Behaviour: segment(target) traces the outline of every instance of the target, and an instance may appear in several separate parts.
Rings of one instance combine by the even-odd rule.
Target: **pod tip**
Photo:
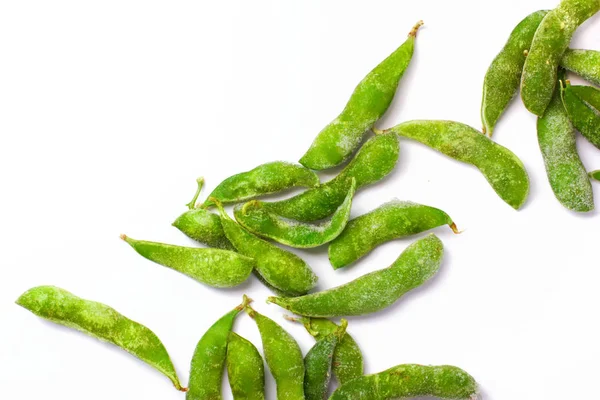
[[[416,37],[418,30],[424,25],[424,21],[423,20],[419,20],[414,26],[409,33],[409,37]]]
[[[121,239],[125,241],[129,240],[128,239],[128,238],[125,234],[121,234],[119,235],[120,239]]]
[[[453,233],[458,234],[460,234],[464,232],[464,230],[459,230],[454,222],[452,222],[449,226],[453,232]]]

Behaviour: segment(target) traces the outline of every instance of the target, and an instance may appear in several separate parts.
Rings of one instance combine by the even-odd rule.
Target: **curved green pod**
[[[117,346],[141,360],[162,373],[171,380],[176,389],[183,391],[188,390],[181,386],[172,362],[164,346],[158,337],[148,328],[122,315],[112,308],[104,304],[80,298],[65,290],[54,286],[40,286],[28,290],[17,299],[16,303],[40,317],[61,325],[78,330],[88,335]]]
[[[600,51],[593,50],[573,49],[567,49],[564,54],[560,62],[561,67],[570,71],[597,85],[600,85]]]
[[[347,327],[347,321],[342,318],[341,325],[335,331],[317,342],[309,351],[304,359],[305,370],[304,389],[306,400],[326,400],[330,381],[333,358],[335,350],[345,334]]]
[[[227,368],[230,387],[233,395],[234,400],[265,400],[264,387],[264,367],[263,360],[255,346],[247,340],[234,332],[230,332],[227,350]]]
[[[600,181],[600,170],[590,171],[589,176],[590,178],[596,180],[596,181]]]
[[[453,221],[448,214],[437,208],[406,201],[394,200],[383,205],[370,212],[348,222],[345,230],[328,246],[329,261],[335,270],[349,265],[367,254],[381,244],[391,240],[417,234],[447,224],[455,233],[459,233]]]
[[[313,171],[298,165],[281,161],[274,162],[263,164],[249,171],[237,174],[230,177],[221,182],[210,194],[208,199],[215,198],[223,204],[235,203],[254,198],[263,195],[275,193],[295,187],[314,187],[319,185],[319,178]],[[205,208],[215,205],[213,201],[208,200],[201,206]]]
[[[539,117],[543,116],[545,110],[552,98],[554,93],[557,79],[557,70],[564,53],[568,46],[576,29],[584,22],[600,10],[600,0],[562,0],[558,6],[547,14],[539,26],[536,32],[523,68],[521,87],[521,96],[524,104],[528,110]]]
[[[304,400],[304,364],[301,350],[294,338],[279,325],[269,318],[257,312],[249,306],[245,308],[248,314],[255,322],[259,330],[263,346],[263,350],[267,365],[276,383],[278,400]]]
[[[150,260],[184,274],[200,282],[213,287],[224,288],[237,286],[247,280],[257,264],[253,259],[232,251],[208,248],[192,248],[147,241],[136,240],[121,234],[122,239],[128,243],[137,253]]]
[[[179,216],[172,224],[175,227],[187,236],[192,239],[213,248],[228,250],[235,250],[235,248],[227,238],[221,224],[221,220],[219,216],[205,209],[199,208],[189,210]]]
[[[491,138],[495,125],[519,89],[523,67],[536,30],[548,11],[542,10],[530,14],[517,25],[511,33],[504,47],[493,61],[488,69],[484,79],[483,94],[481,109],[481,116],[484,132]]]
[[[410,32],[406,41],[393,53],[375,68],[359,83],[342,113],[319,133],[309,149],[300,160],[301,164],[311,169],[322,170],[337,166],[349,158],[359,145],[365,134],[383,115],[391,104],[397,89],[398,84],[409,64],[413,54],[416,34],[423,22],[421,20]]]
[[[571,86],[568,80],[561,91],[562,99],[564,106],[571,121],[577,130],[591,143],[596,147],[600,149],[600,90],[590,86]]]
[[[478,386],[474,378],[462,369],[452,366],[428,366],[412,364],[406,364],[397,366],[376,374],[367,375],[347,383],[338,388],[329,399],[334,400],[380,400],[405,399],[417,397],[431,396],[437,398],[449,400],[478,400]]]
[[[311,248],[320,246],[333,240],[341,234],[349,220],[353,197],[356,185],[353,177],[350,187],[344,200],[329,220],[319,224],[304,223],[283,218],[269,211],[265,211],[261,203],[255,201],[249,202],[235,209],[235,218],[243,227],[260,236],[271,239],[282,244],[297,248]]]
[[[522,162],[516,155],[506,148],[496,143],[469,126],[464,124],[452,121],[435,121],[418,120],[402,123],[384,132],[394,132],[401,136],[418,141],[454,159],[473,165],[479,169],[499,196],[513,208],[518,209],[525,203],[529,192],[529,178]]]
[[[406,249],[391,266],[362,276],[346,284],[324,291],[293,298],[269,297],[268,301],[299,315],[313,317],[333,317],[362,315],[376,312],[390,306],[411,290],[423,284],[436,274],[440,267],[443,255],[443,244],[434,234],[428,236],[415,242]]]

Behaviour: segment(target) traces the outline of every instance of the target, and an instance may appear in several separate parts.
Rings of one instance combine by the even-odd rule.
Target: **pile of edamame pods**
[[[404,294],[428,281],[439,271],[444,251],[442,241],[432,233],[411,243],[390,266],[362,276],[342,286],[311,293],[319,278],[302,258],[275,243],[296,248],[310,248],[327,245],[331,268],[340,269],[352,264],[386,241],[413,236],[445,225],[459,233],[451,217],[439,208],[394,199],[355,219],[349,217],[355,193],[388,176],[398,162],[401,139],[414,139],[452,158],[476,166],[502,200],[517,210],[526,202],[530,183],[522,162],[511,151],[491,140],[494,127],[519,87],[526,107],[538,116],[538,134],[551,185],[560,201],[569,209],[586,212],[594,208],[589,177],[600,179],[599,170],[588,175],[580,162],[574,142],[574,128],[600,148],[600,91],[593,87],[570,86],[564,70],[570,70],[600,85],[600,52],[567,49],[572,34],[581,23],[600,10],[600,0],[563,0],[555,10],[534,12],[518,25],[486,74],[481,115],[486,135],[460,122],[423,120],[405,122],[384,131],[375,127],[392,102],[400,82],[412,59],[419,23],[411,30],[406,41],[360,81],[342,112],[320,132],[297,164],[277,160],[225,179],[201,202],[197,202],[205,181],[198,178],[196,192],[186,211],[172,223],[178,230],[206,247],[185,247],[121,237],[141,256],[188,276],[207,286],[222,288],[236,287],[254,275],[275,294],[267,300],[298,316],[285,318],[302,324],[317,342],[304,357],[295,339],[276,322],[256,311],[246,296],[203,334],[192,357],[188,389],[182,386],[165,346],[151,330],[103,304],[85,300],[54,286],[41,286],[26,291],[16,303],[41,317],[117,345],[163,373],[190,400],[221,399],[222,377],[226,369],[234,399],[264,399],[264,360],[252,343],[233,331],[234,321],[242,311],[255,321],[261,336],[265,361],[275,381],[279,400],[324,400],[329,394],[332,375],[339,384],[329,399],[366,399],[381,400],[427,396],[453,400],[471,400],[480,396],[475,379],[459,367],[401,364],[376,374],[364,375],[362,351],[348,332],[347,317],[375,313],[397,302]],[[296,187],[307,188],[301,194],[279,201],[263,201],[256,198]],[[315,172],[335,167],[350,160],[336,177],[323,183]],[[233,218],[223,207],[233,204]],[[341,318],[338,324],[329,318]]]

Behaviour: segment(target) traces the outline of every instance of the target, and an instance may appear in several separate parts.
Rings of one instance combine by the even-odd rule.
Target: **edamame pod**
[[[264,400],[265,396],[264,391],[264,369],[263,360],[255,346],[247,340],[234,332],[230,332],[227,350],[227,368],[230,387],[233,395],[234,400]]]
[[[229,336],[231,332],[235,318],[252,300],[244,295],[243,302],[238,306],[223,316],[208,329],[197,344],[191,363],[190,372],[189,390],[186,395],[186,400],[217,400],[222,398],[221,392],[223,371],[226,361]]]
[[[520,84],[523,67],[536,30],[548,11],[536,11],[525,18],[515,27],[504,47],[490,65],[484,79],[483,96],[481,110],[481,117],[483,125],[483,131],[491,138],[495,125],[518,90]]]
[[[561,60],[561,67],[573,72],[587,80],[597,85],[600,85],[600,51],[575,49],[567,49],[564,54]]]
[[[251,201],[235,209],[235,217],[240,224],[251,232],[289,246],[297,248],[311,248],[320,246],[333,240],[341,234],[349,220],[353,197],[356,185],[353,177],[350,188],[343,203],[338,208],[329,220],[320,224],[309,224],[282,218],[271,212],[264,210],[262,203]]]
[[[459,233],[454,223],[448,214],[441,210],[436,208],[405,201],[394,200],[383,205],[370,212],[350,221],[343,232],[329,245],[328,253],[330,262],[334,269],[339,269],[352,263],[364,256],[381,244],[391,240],[417,234],[447,224],[455,233]]]
[[[239,253],[254,259],[256,263],[256,271],[271,286],[289,295],[303,295],[315,286],[318,278],[304,261],[297,256],[253,235],[230,218],[217,200],[216,203],[220,213],[222,226],[228,238]]]
[[[418,141],[454,159],[473,165],[479,169],[499,196],[513,208],[518,209],[523,205],[527,198],[529,190],[529,178],[521,160],[508,149],[494,142],[474,129],[464,124],[451,121],[433,121],[418,120],[402,123],[384,132],[394,132],[401,136]]]
[[[266,362],[275,380],[277,388],[277,400],[304,400],[304,364],[301,350],[294,338],[279,325],[269,318],[257,312],[248,305],[245,310],[251,318],[253,318],[259,330],[261,336]]]
[[[147,241],[136,240],[121,234],[122,239],[128,243],[137,253],[150,260],[184,274],[200,282],[213,287],[221,288],[234,287],[246,281],[256,265],[253,259],[232,251],[208,248],[192,248]]]
[[[596,180],[596,181],[600,181],[600,170],[597,170],[590,172],[589,175],[590,178]]]
[[[181,391],[187,391],[181,385],[171,360],[164,346],[158,337],[148,328],[127,318],[112,308],[104,304],[80,298],[65,290],[54,286],[40,286],[28,290],[17,299],[16,303],[38,316],[64,326],[75,329],[98,339],[118,346],[162,373],[169,378],[177,389]]]
[[[304,359],[305,370],[304,389],[306,400],[326,400],[331,374],[330,375],[334,352],[339,343],[344,336],[347,326],[347,320],[341,319],[341,326],[337,328],[335,332],[318,341],[309,351]]]
[[[299,297],[291,298],[269,297],[268,301],[299,315],[313,317],[333,317],[362,315],[377,312],[393,304],[402,296],[409,291],[423,284],[437,273],[441,264],[443,253],[443,244],[434,234],[430,235],[414,243],[405,250],[392,265],[387,268],[367,274],[339,287]]]
[[[237,174],[230,177],[221,182],[212,192],[209,197],[215,198],[223,204],[235,203],[254,198],[259,196],[278,192],[295,187],[314,187],[319,185],[319,178],[314,172],[301,166],[286,162],[278,161],[261,165],[249,171]],[[205,208],[215,205],[209,199],[201,206]]]
[[[319,133],[309,149],[300,160],[301,164],[309,168],[317,170],[323,170],[339,165],[351,155],[359,145],[365,134],[383,115],[391,104],[397,89],[398,84],[409,64],[413,54],[416,34],[423,22],[419,21],[411,31],[407,40],[393,53],[375,68],[359,83],[342,113]]]
[[[558,6],[547,14],[536,31],[531,47],[524,65],[521,84],[521,96],[524,104],[528,110],[539,117],[543,116],[545,110],[553,96],[557,79],[557,70],[564,53],[567,48],[576,29],[584,22],[600,10],[600,0],[562,0]]]
[[[565,86],[562,90],[562,98],[564,106],[572,123],[579,132],[591,143],[596,147],[600,149],[600,90],[590,86],[571,86],[567,80]]]
[[[427,366],[412,364],[406,364],[397,366],[376,374],[368,375],[358,378],[339,387],[331,396],[329,400],[381,400],[404,399],[416,397],[431,396],[442,399],[451,400],[476,400],[478,396],[478,386],[474,378],[462,369],[452,366]]]

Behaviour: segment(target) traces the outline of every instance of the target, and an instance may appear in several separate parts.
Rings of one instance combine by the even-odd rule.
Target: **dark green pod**
[[[596,147],[600,149],[600,90],[590,86],[573,86],[567,81],[561,92],[564,106],[572,123],[579,132],[591,143]]]
[[[560,66],[572,72],[597,85],[600,85],[600,51],[575,49],[567,49],[564,54],[561,60]]]
[[[597,170],[590,172],[589,175],[590,178],[596,180],[596,181],[600,181],[600,170]]]
[[[265,396],[264,391],[264,367],[263,360],[255,346],[247,340],[234,332],[230,332],[227,350],[227,368],[230,387],[233,395],[234,400],[264,400]]]

